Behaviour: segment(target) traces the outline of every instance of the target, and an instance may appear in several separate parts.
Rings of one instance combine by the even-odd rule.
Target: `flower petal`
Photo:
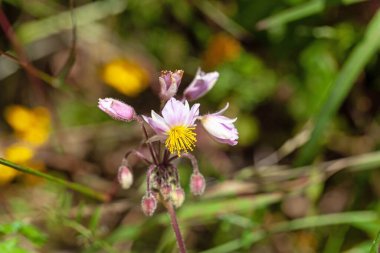
[[[151,119],[150,117],[143,116],[144,120],[148,123],[157,134],[165,134],[169,129],[169,128],[164,119],[159,115],[152,110],[151,115],[152,115]]]
[[[193,101],[201,97],[207,93],[208,91],[212,89],[216,82],[219,77],[219,73],[217,72],[216,72],[204,73],[199,68],[194,79],[186,89],[185,88],[184,94],[185,98],[189,100],[189,101]]]
[[[238,132],[233,123],[237,120],[237,118],[231,119],[220,114],[225,111],[228,107],[228,103],[227,106],[217,113],[211,114],[206,115],[201,117],[201,121],[203,126],[210,135],[217,141],[222,143],[226,143],[230,145],[236,145],[238,138]]]

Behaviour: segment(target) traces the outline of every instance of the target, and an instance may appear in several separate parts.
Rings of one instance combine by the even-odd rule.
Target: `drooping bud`
[[[133,182],[133,175],[130,169],[126,166],[123,165],[119,167],[118,172],[118,181],[124,190],[125,189],[129,189]]]
[[[157,201],[155,197],[151,194],[148,193],[148,194],[143,197],[141,203],[142,210],[146,216],[152,216],[155,211],[157,207]]]
[[[107,98],[103,99],[99,99],[98,104],[99,108],[110,116],[117,120],[126,121],[130,121],[134,119],[135,117],[135,111],[133,107],[118,100],[111,98]]]
[[[182,78],[184,71],[182,70],[177,70],[173,72],[171,71],[161,71],[161,74],[159,78],[160,88],[160,97],[165,100],[168,100],[176,94]]]
[[[183,203],[185,199],[185,194],[184,190],[180,187],[179,187],[170,192],[170,198],[171,202],[175,208],[179,208]]]
[[[218,72],[214,72],[206,73],[204,72],[199,68],[194,79],[186,89],[185,88],[184,94],[185,98],[189,101],[193,101],[201,97],[207,93],[208,91],[212,89],[219,77],[219,73]]]
[[[206,185],[205,179],[202,174],[201,175],[198,171],[197,173],[193,173],[191,176],[190,185],[191,193],[192,191],[193,195],[202,195],[204,192]]]

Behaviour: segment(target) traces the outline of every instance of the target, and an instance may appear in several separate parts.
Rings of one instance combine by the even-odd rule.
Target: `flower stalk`
[[[182,236],[180,230],[177,219],[175,210],[172,204],[166,202],[165,205],[166,208],[170,217],[172,227],[175,234],[177,243],[179,250],[180,253],[186,253],[186,249],[184,241]]]

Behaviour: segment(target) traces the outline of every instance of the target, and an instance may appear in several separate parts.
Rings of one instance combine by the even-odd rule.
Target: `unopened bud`
[[[175,208],[179,208],[183,203],[185,199],[185,194],[182,188],[179,187],[172,191],[171,191],[170,195],[170,199],[172,203]]]
[[[133,175],[129,168],[126,166],[120,166],[118,172],[118,180],[123,189],[127,189],[130,188],[133,182]]]
[[[193,173],[191,177],[190,185],[191,191],[193,194],[194,195],[202,195],[204,192],[206,185],[205,179],[202,174],[198,173]]]
[[[149,195],[145,195],[142,199],[141,206],[143,211],[145,215],[150,216],[152,216],[156,209],[157,205],[157,201],[155,197],[151,194],[147,194]]]
[[[111,98],[107,98],[103,99],[99,99],[98,103],[98,107],[103,111],[115,119],[123,121],[130,121],[134,119],[135,117],[135,112],[134,108],[118,100]]]
[[[168,100],[176,94],[182,78],[183,74],[183,70],[176,70],[175,72],[169,71],[162,71],[160,77],[159,76],[160,88],[160,95],[163,99]]]

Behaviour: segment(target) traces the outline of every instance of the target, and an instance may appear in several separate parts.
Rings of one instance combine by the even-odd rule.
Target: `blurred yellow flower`
[[[34,150],[22,144],[16,143],[6,148],[5,153],[5,158],[13,162],[21,164],[22,163],[24,163],[29,160],[34,156]]]
[[[146,88],[148,84],[149,80],[149,76],[146,70],[136,63],[127,60],[121,59],[117,59],[108,63],[103,67],[102,74],[102,78],[105,83],[110,86],[114,88],[120,92],[128,96],[136,96]]]
[[[226,34],[222,33],[214,36],[211,40],[204,54],[203,59],[205,68],[211,69],[227,61],[232,60],[239,56],[241,51],[241,47],[240,42],[231,36]]]
[[[33,145],[38,146],[42,145],[48,140],[50,131],[51,123],[51,119],[49,111],[43,107],[38,107],[31,109],[18,105],[14,105],[12,106],[8,106],[5,111],[5,118],[9,125],[14,129],[16,136],[25,141]]]
[[[19,172],[15,170],[6,166],[2,165],[0,165],[0,185],[3,185],[8,183],[14,179],[18,173]]]
[[[44,163],[33,159],[37,148],[42,145],[48,140],[51,128],[51,117],[49,111],[43,107],[38,107],[30,109],[26,107],[18,105],[7,106],[5,110],[5,119],[14,131],[15,135],[21,142],[14,143],[6,148],[4,152],[4,158],[12,162],[30,167],[34,169],[40,170],[44,169]],[[19,172],[11,168],[1,165],[0,166],[0,185],[6,184],[13,180],[19,173]],[[23,179],[26,183],[32,183],[36,182],[36,179],[24,174]]]
[[[26,165],[34,155],[34,151],[33,149],[29,147],[19,143],[15,143],[8,147],[6,149],[4,153],[4,158],[13,162],[20,164]],[[0,185],[3,185],[8,183],[14,179],[19,173],[17,170],[8,167],[3,165],[0,165]]]

